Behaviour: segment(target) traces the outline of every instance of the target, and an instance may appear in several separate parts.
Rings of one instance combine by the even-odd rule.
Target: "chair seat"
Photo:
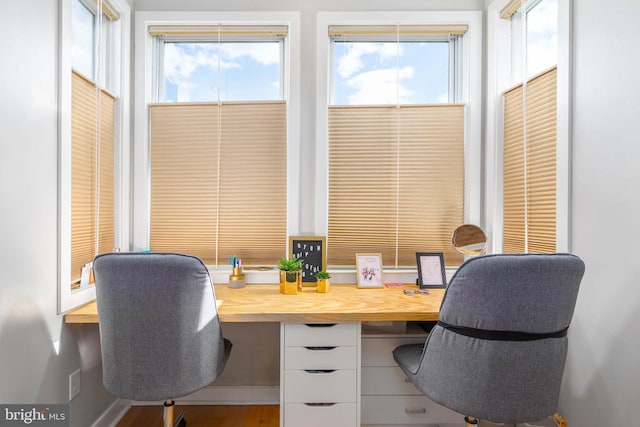
[[[420,365],[421,357],[423,352],[424,346],[423,344],[406,344],[398,347],[393,350],[393,355],[394,359],[399,366],[408,376],[416,374]]]

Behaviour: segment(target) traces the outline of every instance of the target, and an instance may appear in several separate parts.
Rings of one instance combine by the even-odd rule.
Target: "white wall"
[[[115,399],[102,389],[99,340],[97,327],[67,327],[57,313],[57,183],[58,173],[57,158],[58,2],[50,0],[3,1],[4,18],[0,30],[0,110],[2,114],[0,146],[0,261],[0,402],[22,404],[68,403],[68,375],[77,369],[81,369],[81,394],[70,403],[71,426],[86,427],[97,419]]]
[[[611,2],[596,0],[574,0],[574,45],[573,158],[572,249],[587,265],[572,326],[569,332],[570,346],[560,406],[570,425],[584,427],[625,426],[636,425],[640,399],[640,264],[635,246],[640,237],[640,198],[637,193],[640,182],[640,84],[640,57],[638,53],[640,37],[640,3],[636,0],[619,0]]]

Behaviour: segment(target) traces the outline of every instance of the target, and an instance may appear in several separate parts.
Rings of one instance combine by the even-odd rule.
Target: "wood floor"
[[[185,418],[188,427],[279,427],[279,405],[252,405],[248,406],[238,405],[204,405],[184,406],[176,405],[174,410],[176,415],[181,411],[185,411]],[[116,427],[162,427],[162,406],[132,406]]]

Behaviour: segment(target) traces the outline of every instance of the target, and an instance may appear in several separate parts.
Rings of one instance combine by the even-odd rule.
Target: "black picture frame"
[[[443,253],[435,252],[418,252],[416,255],[416,259],[418,271],[418,285],[421,289],[430,288],[445,288],[447,285]]]
[[[304,260],[302,274],[302,280],[303,284],[307,283],[311,283],[315,284],[316,281],[315,274],[322,270],[326,270],[326,237],[322,236],[289,236],[289,249],[288,251],[290,258],[301,258]]]

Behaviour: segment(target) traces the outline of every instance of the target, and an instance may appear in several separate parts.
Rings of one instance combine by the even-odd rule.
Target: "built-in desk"
[[[284,295],[279,293],[279,285],[249,285],[239,289],[231,289],[226,285],[218,284],[214,285],[220,320],[226,322],[342,322],[437,320],[439,309],[444,293],[444,289],[429,289],[430,295],[405,295],[400,288],[387,288],[362,289],[352,285],[331,285],[330,293],[317,293],[313,287],[303,288],[302,292],[296,295]],[[98,323],[97,307],[95,301],[65,314],[65,323]],[[407,288],[416,289],[416,285],[407,285]]]
[[[437,320],[445,289],[430,289],[428,294],[404,294],[402,288],[359,289],[354,285],[332,285],[330,293],[318,293],[311,286],[296,295],[279,294],[279,285],[250,285],[236,290],[221,284],[214,286],[220,320],[224,322],[280,322],[280,425],[284,427],[347,427],[402,424],[451,426],[459,416],[429,400],[405,381],[404,376],[391,357],[391,351],[399,344],[424,342],[426,334],[377,334],[365,333],[361,322],[397,322]],[[97,305],[93,302],[66,314],[66,323],[98,323]],[[416,285],[406,285],[407,289],[416,289]]]

